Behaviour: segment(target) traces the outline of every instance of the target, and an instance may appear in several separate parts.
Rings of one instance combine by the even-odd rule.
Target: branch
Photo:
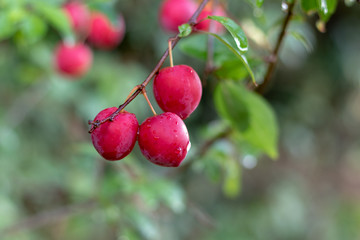
[[[104,123],[108,121],[113,121],[116,116],[132,101],[136,98],[149,83],[151,80],[156,74],[158,72],[165,61],[169,54],[169,49],[167,49],[164,53],[162,57],[160,59],[158,63],[153,70],[145,80],[141,83],[136,91],[121,105],[118,108],[115,112],[108,117],[100,121],[99,120],[95,121],[89,121],[88,124],[91,125],[91,130],[90,128],[89,133],[93,132],[97,127]],[[197,23],[197,19],[201,12],[209,1],[210,0],[203,0],[193,15],[189,20],[187,23],[193,28]],[[172,39],[172,44],[171,48],[173,49],[176,45],[180,39],[179,34],[178,34],[170,39]]]
[[[291,3],[288,3],[288,11],[282,26],[282,28],[278,38],[277,41],[276,45],[271,55],[270,54],[270,59],[268,67],[262,84],[258,86],[255,90],[255,91],[259,93],[263,93],[267,87],[269,83],[276,64],[277,62],[279,51],[285,36],[287,28],[289,25],[291,18],[293,15],[293,11],[295,4],[296,0],[295,0]]]

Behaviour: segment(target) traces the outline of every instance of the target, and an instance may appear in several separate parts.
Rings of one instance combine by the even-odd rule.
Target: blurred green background
[[[278,65],[269,89],[264,96],[276,110],[280,130],[279,157],[275,162],[264,156],[250,153],[228,138],[221,139],[207,148],[207,153],[199,157],[202,146],[225,126],[214,109],[213,92],[217,79],[213,75],[207,78],[202,101],[199,107],[186,122],[189,130],[192,146],[184,167],[169,169],[153,165],[142,156],[137,145],[129,156],[119,162],[106,162],[97,153],[91,143],[87,122],[104,108],[120,105],[134,86],[142,82],[154,67],[167,46],[168,35],[158,26],[158,12],[160,1],[136,0],[116,0],[116,9],[124,15],[127,29],[124,41],[113,51],[94,50],[94,63],[89,73],[78,81],[70,80],[56,73],[52,64],[54,48],[61,38],[57,30],[50,25],[47,31],[36,36],[36,28],[30,28],[29,33],[24,30],[0,42],[0,240],[66,239],[71,240],[109,239],[130,240],[231,239],[318,240],[360,240],[360,29],[360,5],[356,3],[350,7],[339,0],[337,10],[326,25],[326,33],[320,33],[316,28],[317,15],[305,16],[297,5],[296,14],[289,31],[297,31],[306,37],[308,45],[304,45],[291,35],[287,35],[281,51]],[[236,1],[228,0],[228,9],[232,18],[238,20],[245,30],[255,26],[273,46],[285,14],[281,9],[281,2],[267,0],[260,9],[251,1]],[[195,68],[202,77],[206,63],[182,53],[180,45],[174,52],[175,64],[188,64]],[[140,95],[125,109],[135,113],[140,123],[152,114],[144,99]],[[12,1],[0,1],[0,28],[4,30],[12,24],[5,16],[5,5]],[[15,6],[12,19],[27,13]],[[63,1],[52,0],[47,2],[59,7]],[[154,105],[156,105],[149,85],[148,91]],[[254,71],[258,77],[264,73],[261,69]],[[256,49],[254,43],[250,41],[250,49]],[[106,4],[110,1],[96,1]],[[269,54],[263,50],[263,57]],[[192,164],[186,164],[192,158]]]

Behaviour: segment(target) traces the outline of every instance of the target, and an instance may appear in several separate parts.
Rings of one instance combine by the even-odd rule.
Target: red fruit
[[[76,1],[72,1],[64,5],[63,8],[65,12],[68,16],[71,23],[74,31],[78,34],[83,35],[87,35],[89,31],[90,27],[90,13],[86,5],[85,5],[80,2]]]
[[[57,46],[55,53],[55,65],[58,71],[63,74],[72,77],[79,77],[84,74],[88,71],[92,63],[92,53],[90,49],[85,45],[80,43],[73,45],[69,45],[62,43]]]
[[[188,151],[191,146],[187,129],[183,121],[174,113],[167,112],[160,115],[154,116],[147,119],[140,125],[138,141],[142,154],[151,162],[158,165],[168,167],[177,167],[186,156]]]
[[[217,33],[221,33],[225,30],[224,29],[223,25],[218,22],[209,19],[201,21],[201,20],[206,18],[210,15],[215,16],[222,16],[226,17],[227,16],[225,10],[220,6],[219,6],[215,8],[214,13],[212,13],[211,7],[206,7],[200,14],[197,20],[201,22],[195,26],[195,29],[205,31],[210,31],[210,22],[213,22],[214,26],[214,30],[213,32]]]
[[[202,87],[200,79],[194,69],[189,66],[185,65],[175,65],[177,66],[163,68],[156,76],[154,80],[154,84],[153,89],[155,98],[158,104],[163,111],[167,112],[171,112],[179,115],[182,119],[186,119],[196,108],[200,101],[202,93]]]
[[[91,17],[91,25],[88,40],[95,46],[102,49],[111,49],[117,46],[122,40],[124,36],[125,32],[125,23],[123,18],[120,14],[118,17],[117,25],[113,25],[106,15],[99,12],[94,12]]]
[[[178,32],[178,26],[179,26],[185,23],[189,20],[196,10],[196,3],[191,0],[165,0],[162,4],[160,8],[159,19],[160,23],[164,30],[171,32]]]
[[[95,148],[102,157],[108,160],[119,160],[127,156],[132,150],[135,144],[137,137],[138,128],[139,126],[135,114],[124,111],[115,117],[114,121],[110,122],[106,122],[102,124],[94,130],[91,134],[92,142]],[[118,109],[114,107],[102,110],[95,118],[94,121],[98,120],[102,120],[106,118]]]

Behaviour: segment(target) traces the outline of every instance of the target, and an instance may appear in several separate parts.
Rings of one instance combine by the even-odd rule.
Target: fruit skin
[[[165,112],[172,112],[178,115],[183,119],[186,119],[197,107],[201,99],[202,93],[202,87],[200,79],[194,69],[189,66],[185,65],[175,65],[177,66],[163,68],[156,76],[154,80],[154,84],[153,89],[155,98],[157,102],[161,109]]]
[[[104,159],[112,161],[121,159],[127,156],[131,152],[134,147],[137,137],[138,130],[139,126],[135,114],[124,111],[118,114],[112,122],[106,122],[102,124],[93,131],[91,135],[92,142],[95,148],[98,152]],[[94,121],[98,120],[102,120],[106,118],[118,109],[116,107],[112,107],[103,110],[95,117]]]
[[[140,125],[138,141],[142,154],[150,161],[155,164],[166,167],[178,167],[181,162],[185,158],[190,147],[191,146],[187,129],[180,117],[173,113],[168,112],[148,118]]]
[[[69,45],[64,43],[60,43],[57,47],[55,51],[55,64],[56,68],[60,73],[70,77],[80,77],[88,71],[91,66],[93,57],[91,50],[84,44],[80,43],[73,45]]]
[[[122,41],[125,34],[125,22],[121,14],[118,17],[117,25],[113,25],[106,15],[100,12],[93,12],[91,16],[90,32],[88,38],[89,42],[96,47],[103,49],[113,49]]]
[[[165,31],[177,33],[178,31],[178,26],[179,26],[185,23],[189,20],[196,10],[197,8],[196,3],[191,0],[164,0],[160,8],[159,16],[159,20],[160,24]]]
[[[213,22],[214,26],[214,31],[211,32],[218,33],[223,33],[225,30],[222,24],[213,20],[208,19],[200,22],[199,24],[195,25],[195,29],[198,30],[206,31],[210,31],[210,22]],[[212,11],[211,7],[205,7],[197,19],[199,21],[206,18],[210,15],[215,16],[222,16],[226,17],[227,15],[225,11],[222,6],[217,6],[214,11],[214,13],[212,13]]]
[[[87,7],[87,6],[82,3],[78,1],[73,1],[66,3],[63,7],[63,8],[65,12],[68,16],[71,23],[73,29],[77,34],[87,36],[88,33],[90,29],[90,19],[91,21],[90,15],[91,17],[90,12]]]

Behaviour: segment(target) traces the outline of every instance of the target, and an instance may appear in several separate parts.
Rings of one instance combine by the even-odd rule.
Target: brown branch
[[[269,83],[277,62],[279,51],[284,39],[286,32],[287,28],[289,25],[291,18],[293,15],[293,11],[295,4],[296,0],[292,1],[294,2],[288,4],[288,11],[284,21],[282,25],[281,31],[278,37],[276,45],[272,53],[269,58],[269,64],[263,82],[254,90],[259,93],[264,93]]]
[[[83,203],[62,207],[52,210],[37,214],[21,221],[7,228],[3,229],[0,233],[0,239],[1,239],[8,235],[14,234],[21,231],[25,230],[29,230],[39,228],[65,219],[94,209],[98,205],[94,200],[90,200]]]
[[[153,70],[145,80],[140,84],[138,89],[121,105],[118,108],[115,112],[108,117],[100,121],[99,120],[95,121],[88,121],[89,125],[91,125],[91,130],[90,128],[89,133],[93,132],[97,127],[104,123],[108,121],[113,121],[116,116],[132,101],[138,96],[156,74],[159,70],[165,61],[169,54],[169,49],[167,49],[164,53],[162,57],[160,59],[158,63]],[[197,19],[203,9],[208,2],[210,0],[203,0],[193,15],[187,23],[193,28],[197,23]],[[174,48],[180,39],[180,37],[178,33],[177,35],[172,38],[172,49]]]

